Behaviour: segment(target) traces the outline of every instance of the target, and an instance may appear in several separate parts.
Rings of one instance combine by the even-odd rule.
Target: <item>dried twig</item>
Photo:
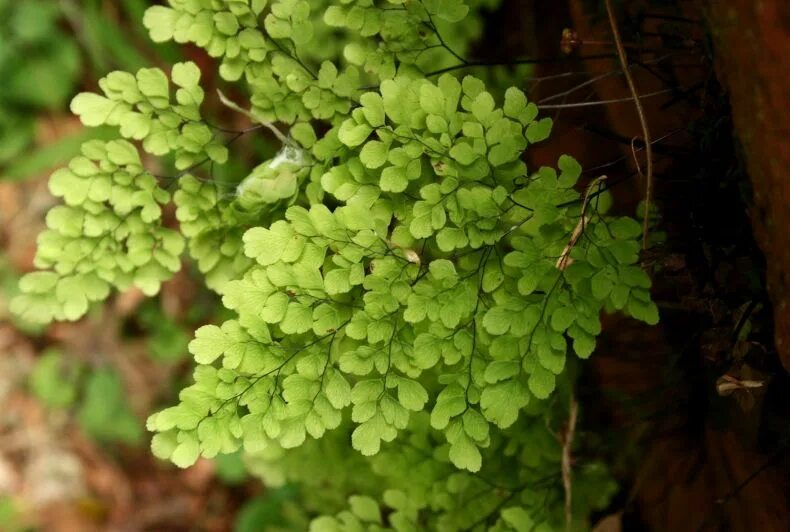
[[[608,177],[604,175],[593,180],[588,187],[584,197],[580,218],[572,233],[568,243],[563,250],[555,266],[561,271],[566,269],[574,260],[570,258],[570,254],[577,242],[589,220],[586,214],[591,192],[601,182]]]
[[[543,110],[548,109],[559,109],[574,108],[589,107],[619,103],[624,103],[635,99],[631,96],[628,97],[602,100],[556,104],[538,105],[538,108]],[[671,92],[675,89],[668,88],[644,94],[642,98],[652,97]]]
[[[571,468],[572,458],[572,447],[577,419],[578,409],[578,403],[572,396],[570,406],[570,410],[567,429],[562,440],[562,460],[561,464],[562,472],[562,479],[565,496],[565,514],[566,530],[570,532],[572,521],[572,472]]]
[[[611,28],[622,70],[635,104],[641,125],[646,149],[646,184],[645,207],[643,222],[643,249],[646,249],[647,245],[650,204],[652,193],[653,169],[652,146],[649,128],[641,102],[632,77],[628,67],[628,61],[619,31],[612,6],[611,0],[605,0],[605,4]]]
[[[279,141],[286,145],[292,145],[291,141],[271,122],[264,120],[252,111],[247,110],[242,108],[237,104],[231,100],[218,88],[217,91],[221,103],[233,110],[245,115],[253,121],[258,123],[271,131]]]
[[[574,261],[570,258],[570,254],[582,233],[586,224],[590,220],[584,215],[582,215],[574,230],[568,243],[563,250],[556,264],[556,269],[563,271]]]

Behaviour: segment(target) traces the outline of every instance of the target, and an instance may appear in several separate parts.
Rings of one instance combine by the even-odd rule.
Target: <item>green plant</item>
[[[0,165],[5,165],[25,149],[32,140],[34,132],[34,122],[31,118],[31,111],[50,110],[63,106],[73,92],[80,67],[79,50],[74,41],[57,27],[59,12],[57,3],[38,0],[23,2],[0,1],[0,76],[4,80],[0,88]]]
[[[95,440],[106,442],[122,442],[132,445],[141,443],[143,436],[143,430],[138,420],[133,414],[127,402],[119,375],[111,369],[100,368],[92,371],[87,378],[85,385],[83,400],[77,413],[77,419],[83,430]]]
[[[62,352],[55,350],[48,350],[37,360],[30,374],[29,386],[33,394],[46,406],[52,408],[64,408],[72,406],[78,395],[77,387],[81,368],[75,364],[68,364]]]
[[[121,442],[129,444],[139,444],[142,440],[143,432],[141,424],[134,416],[127,402],[119,375],[110,368],[98,368],[88,372],[84,365],[66,357],[61,351],[51,349],[44,353],[36,362],[31,372],[29,386],[32,393],[47,407],[55,409],[75,409],[75,417],[83,431],[95,440],[103,442]]]
[[[143,20],[155,41],[191,42],[208,50],[225,81],[245,80],[251,106],[248,111],[219,93],[226,106],[249,116],[256,125],[232,132],[202,117],[201,70],[191,63],[177,63],[168,75],[156,68],[112,73],[100,81],[101,94],[82,93],[71,104],[86,126],[118,125],[122,139],[84,144],[83,154],[51,177],[50,189],[66,203],[50,210],[36,260],[42,271],[26,275],[12,309],[29,320],[77,319],[114,288],[138,287],[151,296],[179,267],[183,247],[236,318],[198,329],[189,347],[197,363],[193,384],[180,392],[180,403],[149,417],[153,452],[185,468],[199,458],[245,451],[249,468],[271,485],[300,481],[306,512],[326,514],[312,521],[312,530],[444,529],[549,530],[568,524],[583,529],[592,510],[605,507],[614,487],[604,468],[593,461],[574,468],[572,503],[561,480],[562,446],[557,435],[571,405],[575,359],[590,357],[601,329],[599,314],[619,310],[652,324],[659,319],[649,294],[650,277],[637,265],[641,227],[634,219],[606,215],[610,199],[597,178],[579,192],[580,164],[564,155],[556,165],[529,171],[520,157],[529,145],[548,139],[552,125],[517,87],[505,90],[499,104],[484,79],[462,75],[468,44],[480,31],[480,1],[369,1],[170,0],[170,6],[150,7]],[[239,137],[271,130],[282,147],[278,155],[230,184],[211,179],[211,169],[231,158],[229,149]],[[145,170],[134,140],[150,155],[175,155],[176,174],[159,177]],[[167,227],[161,209],[173,200],[179,229]]]

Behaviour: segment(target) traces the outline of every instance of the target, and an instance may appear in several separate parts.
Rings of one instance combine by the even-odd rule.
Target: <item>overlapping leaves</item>
[[[86,313],[91,302],[106,298],[112,286],[124,290],[134,284],[149,296],[157,293],[161,283],[180,268],[180,255],[184,247],[181,235],[163,226],[161,206],[169,201],[169,193],[157,185],[156,179],[143,169],[137,149],[127,141],[118,140],[109,142],[91,141],[82,146],[83,155],[73,159],[68,166],[57,171],[50,180],[50,191],[63,199],[65,204],[52,208],[47,215],[47,230],[39,236],[36,265],[41,270],[25,275],[20,282],[22,294],[12,301],[12,310],[30,321],[75,320]]]
[[[193,42],[221,60],[220,75],[229,82],[244,77],[250,90],[250,117],[257,122],[280,121],[290,128],[282,152],[228,186],[195,176],[202,161],[224,162],[228,153],[219,133],[201,117],[200,71],[191,62],[174,65],[169,78],[158,69],[111,73],[99,83],[104,95],[85,93],[75,98],[72,108],[87,125],[111,124],[152,154],[174,153],[181,173],[172,178],[177,219],[191,256],[235,318],[199,328],[189,348],[197,363],[193,384],[180,392],[178,403],[150,417],[154,452],[184,468],[199,458],[243,450],[259,456],[339,438],[368,458],[390,489],[369,488],[391,511],[385,523],[380,503],[364,494],[349,498],[349,509],[314,521],[313,530],[384,529],[411,530],[421,522],[452,531],[480,521],[494,523],[492,530],[541,530],[558,521],[538,496],[545,472],[558,470],[558,445],[546,428],[569,393],[568,365],[594,352],[602,312],[621,311],[651,324],[659,318],[649,295],[650,279],[638,264],[640,227],[633,219],[607,216],[607,195],[596,180],[584,196],[576,189],[583,169],[572,157],[561,156],[555,168],[527,169],[521,154],[550,135],[552,124],[519,89],[509,88],[499,102],[485,82],[473,76],[425,76],[426,68],[454,67],[479,25],[478,1],[389,1],[386,9],[372,1],[173,0],[148,10],[144,22],[155,41]],[[52,177],[51,189],[66,202],[50,212],[37,259],[43,270],[25,277],[15,311],[40,320],[77,318],[113,287],[138,286],[150,294],[178,267],[183,238],[161,224],[161,207],[170,196],[142,167],[135,146],[123,140],[85,145],[85,155]],[[606,502],[591,495],[573,511],[583,517]],[[340,46],[318,46],[312,36],[341,34]],[[591,485],[608,486],[605,476],[595,474]],[[420,471],[416,481],[403,475],[412,468]]]

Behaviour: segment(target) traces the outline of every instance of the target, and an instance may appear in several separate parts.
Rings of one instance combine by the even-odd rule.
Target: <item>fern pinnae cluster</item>
[[[575,188],[583,170],[573,158],[562,155],[556,166],[527,170],[522,152],[549,136],[552,125],[517,87],[508,88],[498,101],[480,78],[448,74],[428,79],[426,72],[462,62],[468,39],[480,29],[479,9],[496,1],[425,1],[169,0],[169,6],[152,6],[143,20],[155,41],[192,42],[217,58],[225,81],[245,80],[250,94],[249,115],[259,122],[285,123],[289,142],[275,160],[262,163],[228,192],[197,175],[203,162],[226,162],[233,138],[201,118],[200,70],[192,63],[177,63],[168,77],[160,69],[110,73],[100,84],[103,94],[82,93],[71,106],[86,125],[117,125],[123,139],[85,144],[82,155],[54,174],[49,187],[66,202],[49,213],[36,264],[43,270],[25,276],[14,310],[30,320],[77,319],[111,291],[135,285],[151,296],[178,267],[184,246],[235,319],[199,328],[189,346],[197,364],[193,384],[180,392],[179,403],[149,417],[153,452],[186,468],[198,459],[243,449],[254,458],[278,449],[315,448],[318,439],[359,450],[391,487],[385,492],[350,480],[344,490],[368,490],[351,499],[349,510],[313,521],[315,530],[377,530],[385,527],[375,495],[395,512],[388,522],[396,530],[411,530],[422,522],[450,531],[493,523],[493,530],[550,530],[558,516],[545,508],[535,488],[559,470],[557,449],[536,446],[548,437],[543,419],[554,419],[571,386],[566,367],[570,357],[586,358],[594,351],[602,311],[622,310],[651,324],[658,320],[648,277],[638,265],[640,225],[630,218],[608,216],[606,192],[589,204]],[[132,140],[152,155],[173,154],[180,175],[164,184],[143,169]],[[424,479],[410,483],[374,456],[389,453],[393,464],[428,458]],[[497,478],[477,503],[459,503],[491,474]],[[180,231],[163,226],[160,208],[173,200]],[[600,499],[577,508],[579,523]],[[504,504],[496,482],[510,482]],[[607,486],[605,475],[593,470],[590,477]],[[331,34],[343,47],[323,46]]]

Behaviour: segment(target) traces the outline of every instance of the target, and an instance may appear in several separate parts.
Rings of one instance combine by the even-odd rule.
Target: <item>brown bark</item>
[[[710,0],[707,11],[716,49],[716,74],[729,90],[734,121],[752,182],[754,206],[752,216],[756,236],[766,258],[768,288],[774,307],[776,347],[785,368],[790,372],[790,320],[787,315],[790,296],[790,180],[787,173],[790,168],[790,55],[790,4],[785,0],[733,0],[725,2]]]
[[[597,378],[613,396],[624,396],[646,400],[639,409],[612,401],[609,410],[617,427],[634,427],[627,441],[643,448],[628,497],[634,503],[646,531],[718,531],[722,530],[780,532],[787,529],[790,510],[787,473],[781,466],[785,448],[771,455],[757,451],[754,444],[733,429],[718,427],[716,421],[699,413],[699,384],[693,380],[680,382],[666,388],[661,379],[673,354],[661,327],[646,328],[630,320],[613,317],[606,326],[617,333],[603,336],[597,352],[594,370]]]

